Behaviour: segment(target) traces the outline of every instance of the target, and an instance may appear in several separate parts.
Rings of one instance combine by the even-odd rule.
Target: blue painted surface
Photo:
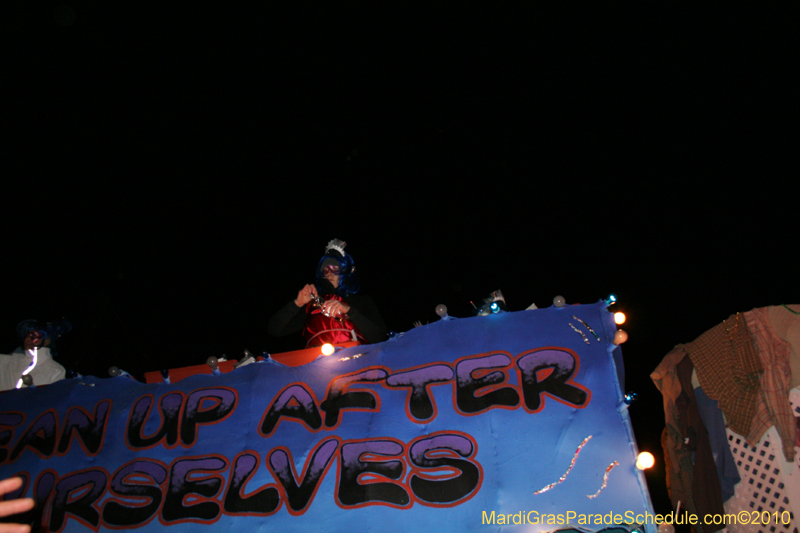
[[[569,306],[442,321],[409,331],[379,345],[353,347],[295,369],[270,361],[250,365],[220,376],[196,375],[174,384],[142,384],[127,378],[66,380],[43,388],[0,393],[0,476],[26,476],[25,496],[37,494],[43,524],[68,531],[115,528],[190,530],[198,523],[225,530],[244,526],[247,530],[498,531],[500,518],[530,522],[547,513],[572,518],[572,523],[513,525],[513,531],[550,531],[575,527],[598,532],[610,524],[577,524],[580,515],[634,515],[653,512],[642,474],[635,468],[636,450],[619,380],[623,375],[621,351],[611,343],[616,327],[603,302],[591,305]],[[173,423],[159,440],[161,402]],[[563,478],[583,441],[584,445],[565,479],[544,492],[535,493]],[[597,495],[609,466],[608,486]],[[136,426],[136,412],[142,412],[143,427]],[[85,445],[77,429],[88,431]]]

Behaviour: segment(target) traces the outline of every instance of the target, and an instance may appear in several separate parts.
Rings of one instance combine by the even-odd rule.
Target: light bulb
[[[648,452],[641,452],[638,456],[636,462],[636,467],[640,469],[640,470],[644,470],[649,468],[653,466],[655,461],[653,455]]]
[[[326,356],[330,356],[331,355],[335,352],[335,348],[332,344],[328,343],[322,345],[321,350],[322,354]]]

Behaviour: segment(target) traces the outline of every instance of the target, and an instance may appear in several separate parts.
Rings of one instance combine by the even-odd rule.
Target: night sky
[[[141,378],[144,371],[203,363],[209,355],[280,352],[302,347],[301,337],[269,338],[266,319],[308,283],[328,240],[345,239],[361,274],[362,292],[373,297],[391,331],[407,331],[415,320],[435,321],[435,305],[445,303],[453,316],[470,316],[471,306],[500,288],[511,310],[549,306],[559,293],[570,303],[592,303],[614,292],[627,315],[626,388],[640,394],[631,411],[639,445],[660,457],[661,397],[648,375],[674,345],[689,341],[737,311],[797,301],[798,165],[796,14],[745,5],[705,11],[703,6],[592,7],[573,5],[532,10],[485,2],[448,7],[345,3],[306,7],[295,2],[251,3],[250,7],[194,2],[188,7],[111,3],[13,1],[4,3],[2,153],[4,274],[0,351],[8,353],[18,345],[14,326],[23,319],[67,317],[75,328],[59,342],[59,362],[82,373],[105,376],[114,364]],[[647,473],[657,511],[668,511],[661,465]]]

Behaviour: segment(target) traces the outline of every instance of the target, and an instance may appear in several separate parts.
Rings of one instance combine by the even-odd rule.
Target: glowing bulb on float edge
[[[648,452],[641,452],[638,456],[636,462],[636,467],[642,470],[648,469],[654,465],[654,458],[652,454]]]
[[[674,533],[675,529],[674,525],[666,523],[661,523],[658,527],[658,533]]]
[[[626,315],[622,312],[617,312],[615,313],[614,314],[614,319],[616,324],[620,325],[626,322]]]
[[[335,348],[332,344],[328,343],[322,345],[321,350],[322,354],[326,356],[330,356],[331,355],[335,352]]]

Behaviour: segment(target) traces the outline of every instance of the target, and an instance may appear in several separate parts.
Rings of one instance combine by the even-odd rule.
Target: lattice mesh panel
[[[725,530],[731,533],[798,533],[796,518],[800,512],[800,447],[795,446],[796,453],[794,462],[787,462],[783,456],[780,438],[776,430],[773,426],[755,447],[748,446],[743,437],[727,429],[729,444],[741,478],[735,489],[735,495],[725,502],[726,513],[738,513],[746,510],[754,517],[754,511],[763,513],[764,521],[769,513],[768,524],[729,525]],[[800,417],[800,391],[794,388],[789,396],[796,419]]]

